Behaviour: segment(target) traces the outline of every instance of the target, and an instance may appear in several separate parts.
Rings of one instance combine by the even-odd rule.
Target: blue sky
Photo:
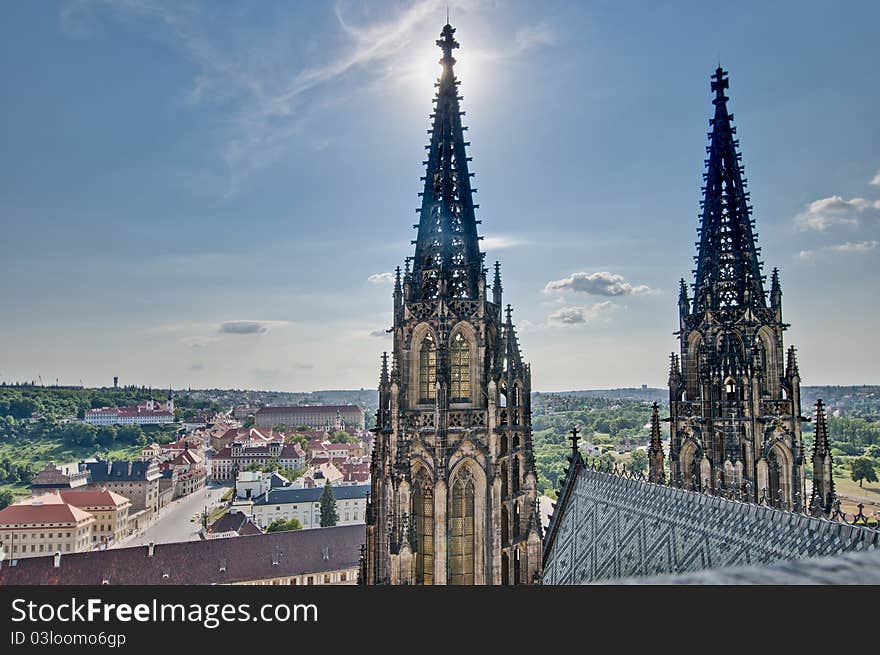
[[[391,316],[389,273],[409,253],[439,50],[433,44],[445,20],[446,2],[160,2],[153,0],[6,3],[0,23],[0,77],[4,120],[0,124],[0,301],[0,378],[107,384],[118,374],[122,383],[301,390],[374,386]],[[502,261],[503,283],[538,390],[665,384],[668,353],[675,348],[677,280],[691,275],[708,120],[712,112],[709,76],[719,61],[730,71],[730,93],[767,270],[781,268],[788,344],[798,345],[805,384],[878,383],[878,264],[880,260],[880,86],[876,82],[880,4],[873,2],[486,2],[448,2],[461,48],[456,54],[488,261]]]

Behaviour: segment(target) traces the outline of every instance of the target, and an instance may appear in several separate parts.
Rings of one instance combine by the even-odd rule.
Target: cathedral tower
[[[386,353],[382,359],[375,445],[371,465],[372,487],[367,514],[367,544],[362,566],[362,581],[368,584],[529,584],[541,580],[541,532],[537,507],[536,475],[531,441],[530,368],[521,357],[510,306],[503,310],[500,268],[496,262],[490,300],[480,247],[466,151],[452,51],[458,47],[452,26],[446,24],[437,43],[443,53],[427,160],[414,257],[406,259],[403,275],[397,267],[393,295],[393,350],[390,366]]]
[[[682,279],[679,300],[680,331],[680,356],[672,354],[669,381],[671,421],[670,472],[674,482],[708,492],[721,486],[739,490],[753,502],[765,496],[771,504],[799,508],[804,504],[804,454],[802,448],[800,380],[794,347],[788,350],[786,362],[783,340],[782,297],[778,269],[773,269],[769,298],[765,291],[757,238],[732,116],[727,109],[728,74],[719,67],[711,78],[715,111],[709,136],[693,297]]]

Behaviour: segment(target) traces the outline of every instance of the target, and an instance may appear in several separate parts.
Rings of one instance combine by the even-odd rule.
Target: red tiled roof
[[[112,491],[104,489],[84,489],[82,490],[75,489],[71,490],[63,490],[59,491],[60,498],[65,502],[80,508],[85,507],[120,507],[125,504],[130,504],[130,500],[123,496]]]
[[[33,523],[77,523],[84,519],[92,518],[91,514],[82,510],[75,506],[62,501],[58,494],[46,494],[11,505],[0,511],[0,526],[12,524]]]

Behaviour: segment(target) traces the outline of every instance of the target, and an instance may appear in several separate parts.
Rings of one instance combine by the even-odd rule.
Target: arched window
[[[449,573],[448,580],[450,585],[473,585],[475,564],[475,482],[471,473],[466,467],[462,467],[453,484],[450,502],[448,531],[449,539]]]
[[[419,353],[419,398],[420,402],[432,402],[436,397],[436,382],[437,378],[436,363],[436,346],[433,337],[429,334],[423,339]]]
[[[506,504],[502,504],[501,513],[501,544],[502,548],[509,546],[510,542],[510,519],[508,510]]]
[[[519,458],[514,455],[512,465],[512,490],[514,494],[518,493],[520,484],[520,471]]]
[[[434,500],[431,482],[422,470],[415,480],[412,498],[412,513],[416,538],[416,584],[433,585],[434,524]]]
[[[452,402],[461,401],[466,401],[470,399],[470,351],[468,341],[460,331],[453,336],[450,348],[450,358],[451,398]]]
[[[501,497],[506,498],[509,493],[509,488],[508,467],[507,462],[502,462],[500,469],[501,483]]]

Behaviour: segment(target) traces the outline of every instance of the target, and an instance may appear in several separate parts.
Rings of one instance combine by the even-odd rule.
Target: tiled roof
[[[64,502],[58,494],[45,494],[8,506],[0,511],[0,526],[4,525],[28,523],[77,523],[81,520],[91,518],[91,514],[82,510],[75,506]]]
[[[253,505],[258,506],[289,503],[318,502],[324,490],[323,486],[303,489],[279,488],[271,489],[267,495],[261,496]],[[370,492],[370,485],[352,485],[348,486],[336,486],[332,487],[336,501],[366,498]]]
[[[143,481],[149,479],[155,479],[159,477],[158,468],[150,461],[140,461],[128,462],[124,461],[108,462],[100,462],[91,462],[84,464],[89,471],[91,483],[126,481]]]
[[[0,585],[102,585],[208,585],[251,581],[354,568],[358,566],[361,545],[365,542],[365,525],[353,525],[213,539],[200,541],[156,545],[150,557],[148,545],[62,555],[58,568],[54,566],[53,557],[37,557],[18,560],[16,566],[4,565],[0,570]]]
[[[112,491],[104,489],[84,489],[80,490],[74,489],[72,490],[60,490],[59,495],[63,501],[77,507],[120,507],[125,504],[130,503],[129,499]]]

